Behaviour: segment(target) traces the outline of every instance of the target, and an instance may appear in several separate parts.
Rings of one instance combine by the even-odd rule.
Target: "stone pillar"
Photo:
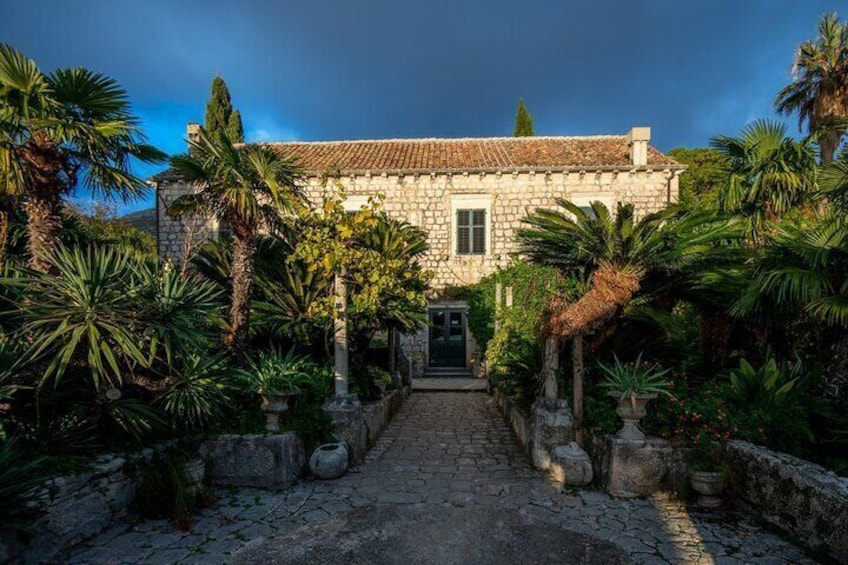
[[[366,452],[367,433],[361,404],[357,396],[349,394],[348,370],[348,347],[346,305],[346,286],[341,277],[337,275],[334,282],[336,317],[334,323],[334,377],[335,395],[323,405],[323,410],[331,417],[335,440],[346,442],[351,462],[354,465],[363,462]]]
[[[574,439],[572,424],[572,415],[567,400],[552,398],[540,398],[533,404],[530,425],[530,434],[531,454],[534,466],[546,470],[550,468],[552,451],[555,447],[571,443]]]
[[[506,308],[511,308],[513,305],[513,287],[509,286],[504,290],[506,291],[505,296],[505,302]]]
[[[334,283],[336,315],[334,321],[334,380],[336,396],[347,396],[349,388],[348,383],[348,340],[346,308],[346,285],[341,276],[336,275]]]

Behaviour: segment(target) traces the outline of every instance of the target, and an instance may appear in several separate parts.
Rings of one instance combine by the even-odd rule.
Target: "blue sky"
[[[794,49],[802,40],[814,37],[819,16],[847,5],[837,1],[755,0],[536,1],[476,0],[322,0],[318,1],[120,0],[0,0],[0,41],[11,43],[47,70],[60,66],[84,66],[115,77],[128,91],[151,143],[172,154],[183,150],[185,123],[202,120],[212,78],[219,73],[224,77],[243,116],[247,140],[316,140],[361,138],[511,135],[517,99],[524,96],[539,134],[566,135],[626,132],[632,125],[650,125],[658,148],[705,145],[713,134],[735,134],[752,119],[771,116],[775,92],[789,80]],[[119,207],[123,212],[151,206],[152,196]]]

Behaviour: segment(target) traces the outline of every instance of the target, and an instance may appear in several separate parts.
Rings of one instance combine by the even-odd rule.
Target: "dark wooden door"
[[[455,309],[445,308],[443,309],[431,309],[429,314],[430,332],[429,342],[430,366],[435,367],[466,367],[466,344],[465,313],[464,309]]]

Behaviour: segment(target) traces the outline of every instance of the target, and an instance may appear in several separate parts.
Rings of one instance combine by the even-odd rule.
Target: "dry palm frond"
[[[607,321],[611,319],[630,302],[639,289],[641,278],[639,271],[625,267],[619,267],[606,262],[593,273],[591,290],[578,300],[555,311],[550,320],[550,333],[566,340],[576,335],[584,335],[600,327]]]

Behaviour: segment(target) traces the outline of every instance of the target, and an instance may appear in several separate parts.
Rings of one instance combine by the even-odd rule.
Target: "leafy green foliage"
[[[517,137],[534,136],[535,134],[532,118],[525,105],[523,99],[520,99],[516,116],[515,121],[514,136]]]
[[[64,214],[63,240],[67,244],[72,243],[76,246],[116,246],[128,252],[135,252],[149,259],[155,259],[157,254],[155,237],[151,234],[136,228],[119,218],[111,205],[97,202],[89,212],[72,205],[67,205]]]
[[[696,209],[719,210],[720,198],[728,183],[730,175],[725,157],[720,152],[710,148],[673,148],[667,154],[688,167],[685,173],[680,177],[679,186],[679,200],[685,209]]]
[[[478,283],[448,290],[448,298],[466,301],[469,306],[467,324],[481,354],[486,360],[489,377],[493,384],[508,395],[531,401],[539,390],[542,352],[538,342],[539,329],[545,318],[546,309],[551,299],[555,297],[572,300],[579,296],[582,284],[577,278],[561,276],[555,268],[536,266],[518,260],[510,266],[482,279]],[[513,288],[513,307],[496,310],[495,297],[497,284]],[[499,318],[499,332],[495,332],[495,318]]]

